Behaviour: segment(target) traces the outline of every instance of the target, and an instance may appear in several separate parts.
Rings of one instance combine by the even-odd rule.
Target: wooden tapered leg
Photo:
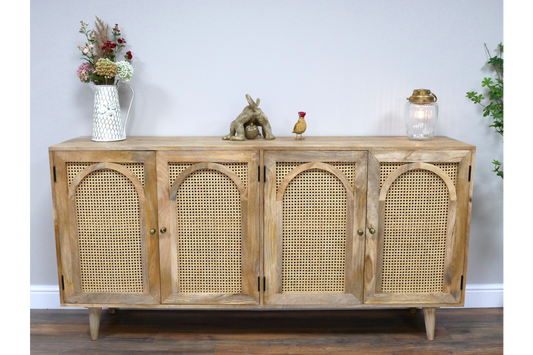
[[[429,340],[434,340],[435,321],[436,319],[436,308],[423,308],[423,311],[425,323],[427,338]]]
[[[110,314],[114,314],[116,310],[116,308],[109,308],[109,312]]]
[[[414,314],[415,313],[417,312],[417,308],[413,307],[411,308],[410,309],[410,313]]]
[[[100,321],[102,308],[89,308],[89,317],[90,329],[91,339],[93,340],[97,340],[98,338]]]

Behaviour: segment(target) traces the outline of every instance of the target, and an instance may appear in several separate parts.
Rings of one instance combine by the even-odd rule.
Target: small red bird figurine
[[[306,122],[304,118],[306,114],[306,112],[298,112],[299,116],[298,122],[295,125],[292,133],[296,133],[296,140],[304,140],[303,136],[302,135],[306,130]],[[300,135],[300,137],[297,136]]]

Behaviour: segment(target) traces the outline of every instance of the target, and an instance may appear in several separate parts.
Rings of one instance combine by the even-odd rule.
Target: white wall
[[[477,146],[477,153],[468,274],[468,284],[503,284],[503,182],[492,171],[491,159],[503,159],[502,138],[489,127],[490,119],[482,117],[482,110],[465,98],[466,91],[479,90],[482,77],[492,74],[485,64],[484,42],[492,52],[503,39],[503,0],[431,1],[405,0],[401,1],[367,0],[345,1],[139,1],[74,1],[32,0],[31,8],[31,285],[57,285],[55,245],[47,147],[81,135],[91,135],[93,94],[88,85],[79,82],[75,72],[81,61],[77,46],[83,44],[84,36],[78,32],[80,19],[94,27],[94,14],[111,25],[118,23],[133,55],[135,100],[127,131],[128,135],[179,136],[207,135],[221,136],[226,134],[230,123],[246,105],[245,94],[261,98],[261,107],[269,118],[276,136],[289,136],[300,111],[307,111],[308,135],[405,135],[403,110],[406,99],[415,88],[430,88],[438,97],[441,109],[436,135],[445,135]],[[126,104],[130,96],[125,88],[121,101]]]

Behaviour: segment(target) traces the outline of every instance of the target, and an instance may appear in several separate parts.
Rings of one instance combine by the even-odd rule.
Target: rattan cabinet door
[[[167,231],[160,234],[161,276],[162,303],[188,305],[259,304],[258,278],[260,274],[259,263],[259,215],[258,172],[259,151],[178,151],[178,152],[157,152],[159,215],[159,227]]]
[[[264,202],[264,264],[266,287],[264,291],[264,304],[301,306],[314,305],[333,307],[362,304],[363,293],[364,236],[357,232],[365,229],[367,162],[367,152],[345,151],[266,151],[264,155],[266,174]]]
[[[404,151],[388,152],[370,151],[369,156],[369,176],[366,243],[365,284],[365,304],[415,304],[454,305],[463,302],[462,280],[465,268],[465,245],[468,222],[468,209],[471,183],[469,179],[472,162],[472,153],[468,151]]]
[[[60,273],[61,299],[63,304],[106,305],[159,304],[159,283],[158,244],[157,235],[150,235],[149,230],[155,227],[157,222],[155,152],[131,152],[125,151],[103,152],[69,152],[59,151],[51,155],[55,179],[53,186],[59,249],[58,261]]]

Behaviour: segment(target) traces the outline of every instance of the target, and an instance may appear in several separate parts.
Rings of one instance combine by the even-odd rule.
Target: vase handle
[[[129,85],[124,83],[120,83],[122,84],[117,85],[117,89],[122,86],[127,86],[132,92],[132,96],[127,113],[126,117],[124,121],[124,125],[123,129],[124,133],[124,137],[126,137],[126,126],[129,115],[134,98],[134,92],[133,88]]]

